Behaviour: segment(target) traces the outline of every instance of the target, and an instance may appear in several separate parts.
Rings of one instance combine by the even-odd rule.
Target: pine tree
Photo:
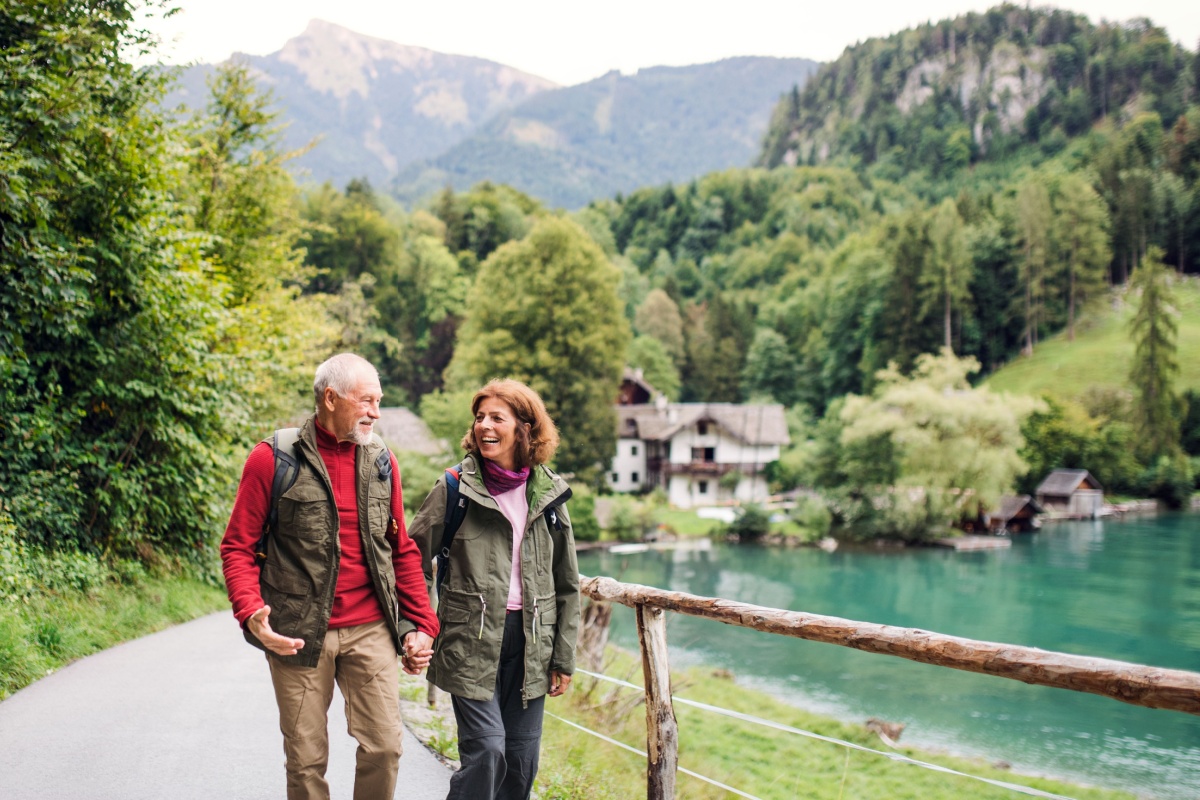
[[[947,198],[934,211],[930,231],[932,264],[930,269],[922,275],[928,292],[927,305],[938,303],[942,306],[944,336],[943,347],[953,353],[952,338],[952,312],[955,305],[963,303],[969,296],[972,265],[966,246],[965,229],[954,200]]]
[[[1078,175],[1072,174],[1063,178],[1055,204],[1054,225],[1061,266],[1065,272],[1068,315],[1068,337],[1072,342],[1075,337],[1075,323],[1078,305],[1102,287],[1104,271],[1111,258],[1108,234],[1108,213],[1103,201],[1088,182]]]
[[[1024,332],[1024,352],[1028,355],[1032,353],[1038,337],[1038,329],[1043,313],[1043,302],[1048,243],[1048,227],[1051,213],[1048,190],[1036,177],[1023,182],[1018,192],[1016,213],[1018,230],[1022,250],[1021,275],[1024,292],[1025,327]]]
[[[1178,323],[1175,318],[1176,310],[1168,269],[1161,261],[1162,251],[1152,246],[1132,277],[1131,289],[1140,295],[1137,308],[1129,326],[1136,346],[1129,378],[1139,401],[1134,404],[1135,422],[1143,455],[1149,458],[1175,454],[1178,450],[1180,437],[1180,404],[1173,387],[1179,371],[1177,352]]]

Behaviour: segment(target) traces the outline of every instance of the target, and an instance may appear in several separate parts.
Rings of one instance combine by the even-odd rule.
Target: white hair
[[[379,377],[376,368],[367,360],[353,353],[341,353],[331,357],[317,367],[313,385],[316,407],[320,408],[324,398],[326,388],[333,388],[338,395],[344,397],[352,390],[360,379],[371,376],[378,383]]]

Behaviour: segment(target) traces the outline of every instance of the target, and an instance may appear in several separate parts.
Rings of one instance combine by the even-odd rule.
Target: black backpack
[[[460,493],[460,478],[462,470],[462,462],[445,470],[447,493],[441,547],[435,555],[436,568],[436,593],[440,600],[442,586],[449,569],[450,546],[467,513],[469,500]],[[571,496],[569,488],[556,504],[547,507],[543,513],[549,526],[561,531],[563,527],[558,510]]]
[[[272,444],[274,455],[274,471],[268,513],[260,538],[255,548],[255,559],[260,568],[265,561],[269,538],[277,531],[278,517],[278,500],[294,483],[298,475],[299,461],[295,451],[295,446],[299,438],[300,428],[277,429],[273,436]],[[390,493],[392,466],[390,452],[386,447],[383,452],[376,460],[375,465],[379,473],[379,477],[387,483]]]

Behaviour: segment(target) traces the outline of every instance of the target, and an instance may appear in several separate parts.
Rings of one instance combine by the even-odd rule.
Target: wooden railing
[[[771,633],[844,646],[928,664],[1008,678],[1027,683],[1096,694],[1135,705],[1200,715],[1200,673],[1160,668],[951,636],[918,629],[897,627],[784,610],[618,582],[612,578],[581,576],[581,593],[597,602],[615,602],[635,609],[642,660],[647,718],[647,800],[667,800],[675,797],[675,777],[678,764],[678,730],[671,697],[664,611],[671,611]]]

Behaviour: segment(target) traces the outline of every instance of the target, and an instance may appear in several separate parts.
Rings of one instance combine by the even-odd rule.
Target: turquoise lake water
[[[966,552],[932,549],[889,551],[844,548],[834,551],[715,545],[708,551],[680,550],[621,555],[596,551],[580,553],[581,573],[748,603],[1157,666],[1200,671],[1200,514],[1189,513],[1084,522],[1048,523],[1039,533],[1016,537],[1010,550]],[[903,659],[766,634],[681,615],[669,615],[668,634],[673,665],[703,664],[731,669],[739,681],[799,706],[860,724],[870,716],[907,723],[901,742],[1007,762],[1020,772],[1056,776],[1092,785],[1126,789],[1154,798],[1200,798],[1200,716],[1140,708],[1106,698],[910,662]],[[631,610],[617,606],[611,639],[625,648],[638,648]]]

